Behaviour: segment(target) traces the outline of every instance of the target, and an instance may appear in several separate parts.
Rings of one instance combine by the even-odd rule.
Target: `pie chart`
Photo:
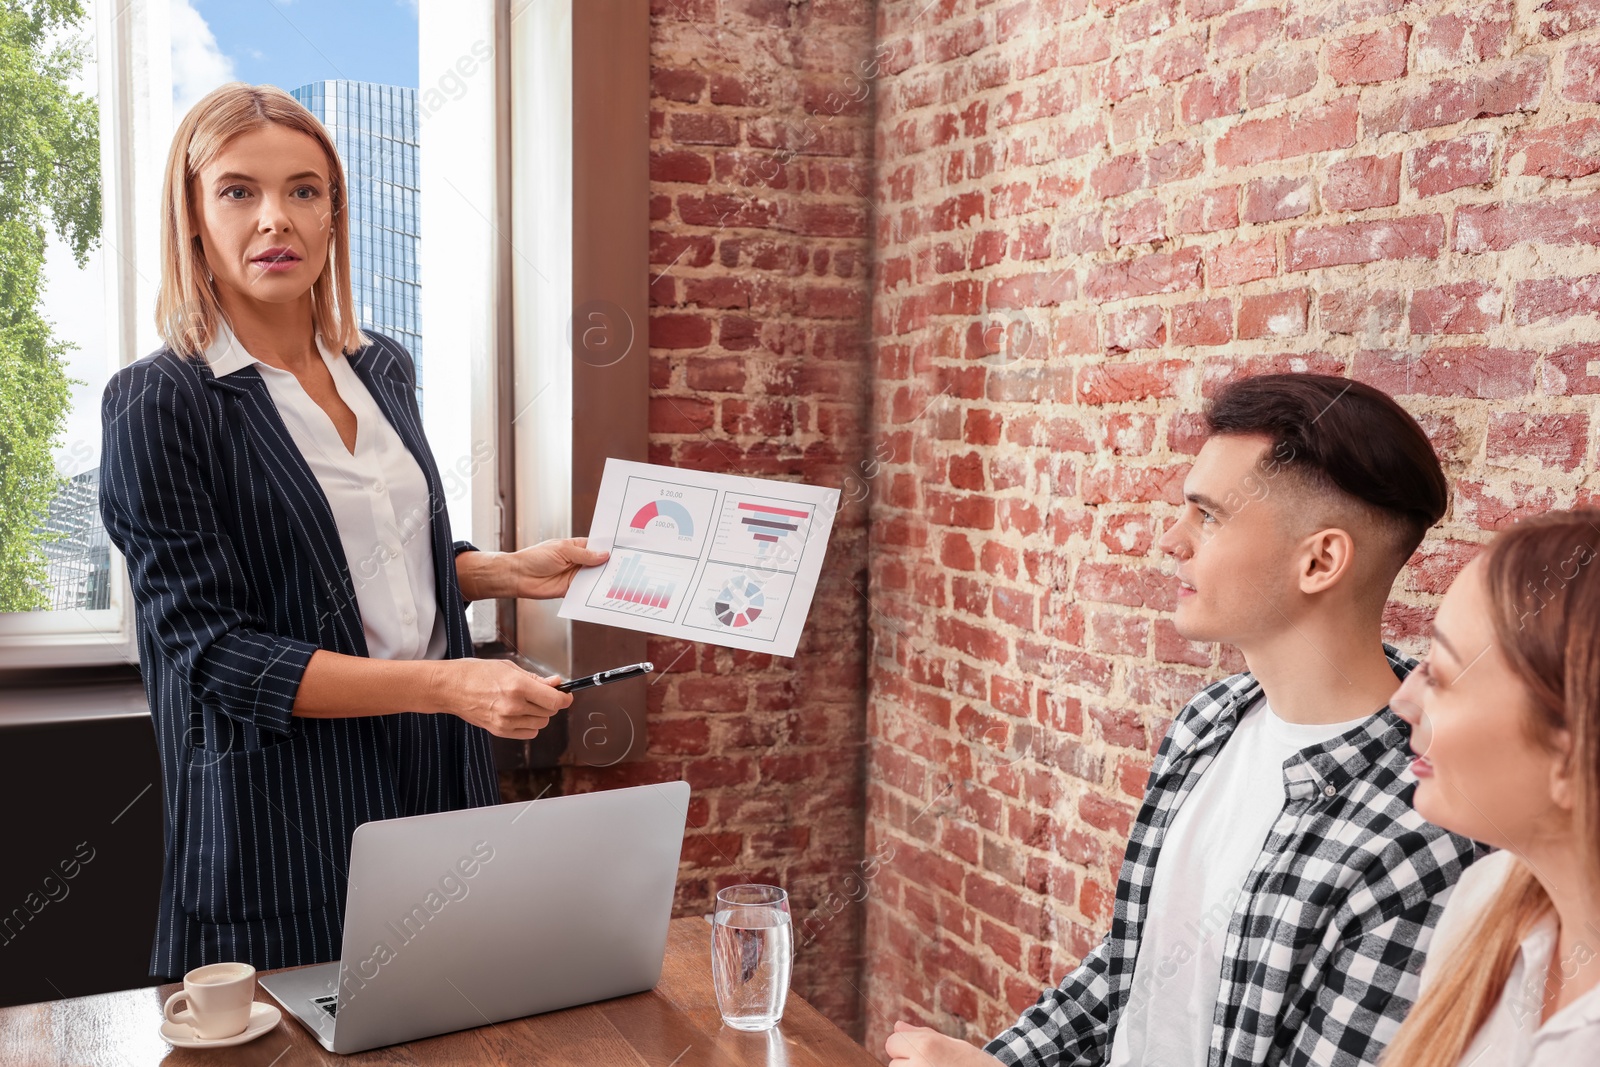
[[[694,524],[689,510],[676,500],[663,499],[648,502],[635,513],[629,524],[632,529],[645,530],[654,520],[663,519],[675,526],[679,536],[688,538],[693,536]]]
[[[764,597],[759,586],[746,575],[738,574],[727,580],[715,598],[713,609],[716,619],[722,624],[731,628],[740,628],[749,625],[759,617],[764,607]]]

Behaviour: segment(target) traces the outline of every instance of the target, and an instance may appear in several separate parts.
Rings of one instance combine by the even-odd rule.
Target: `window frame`
[[[99,0],[92,6],[99,122],[103,216],[101,246],[106,282],[105,319],[108,375],[161,345],[151,316],[138,313],[141,308],[153,308],[159,272],[159,212],[137,210],[138,204],[159,204],[165,158],[173,127],[170,17],[168,0]],[[125,561],[112,544],[109,604],[107,609],[0,613],[0,670],[11,671],[136,664],[138,660],[131,593]]]
[[[470,429],[450,424],[441,404],[424,404],[424,425],[442,470],[470,471],[470,499],[449,502],[453,530],[483,550],[504,550],[588,532],[606,456],[643,461],[648,452],[649,0],[505,0],[463,8],[445,0],[422,0],[419,12],[419,134],[423,349],[432,356],[465,347],[470,383]],[[531,669],[576,676],[645,659],[645,634],[559,619],[557,601],[497,601],[470,606],[471,633],[481,655],[513,655]],[[643,756],[646,732],[643,687],[591,697],[568,735],[567,760],[606,765]],[[597,366],[576,356],[572,336],[574,309],[606,304],[632,339],[626,355],[614,366]],[[478,81],[445,106],[429,107],[426,93],[444,80],[480,37],[495,42],[493,93]],[[438,147],[492,143],[495,165],[441,184],[429,163],[460,156]],[[447,256],[429,242],[448,232],[452,243]]]

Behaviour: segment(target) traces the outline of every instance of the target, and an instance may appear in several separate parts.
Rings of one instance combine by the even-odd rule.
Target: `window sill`
[[[141,676],[136,669],[127,665],[94,669],[10,671],[0,675],[0,684],[7,690],[0,702],[0,728],[131,717],[149,717],[149,710]]]

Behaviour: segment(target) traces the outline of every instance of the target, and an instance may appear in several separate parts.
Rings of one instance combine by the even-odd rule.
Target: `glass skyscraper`
[[[416,363],[419,404],[424,383],[419,310],[418,225],[418,105],[416,88],[342,80],[311,82],[290,93],[319,119],[331,134],[344,166],[349,189],[352,283],[359,324],[392,337],[409,350]]]
[[[45,591],[49,601],[45,610],[100,610],[109,607],[110,573],[110,541],[99,514],[99,469],[95,468],[69,478],[50,505],[42,530],[51,538],[42,545],[42,554],[46,562]]]

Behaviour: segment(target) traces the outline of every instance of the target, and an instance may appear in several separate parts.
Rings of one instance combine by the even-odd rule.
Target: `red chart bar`
[[[788,509],[767,505],[762,505],[742,502],[737,505],[739,509],[756,511],[799,518],[809,518],[810,511]]]

